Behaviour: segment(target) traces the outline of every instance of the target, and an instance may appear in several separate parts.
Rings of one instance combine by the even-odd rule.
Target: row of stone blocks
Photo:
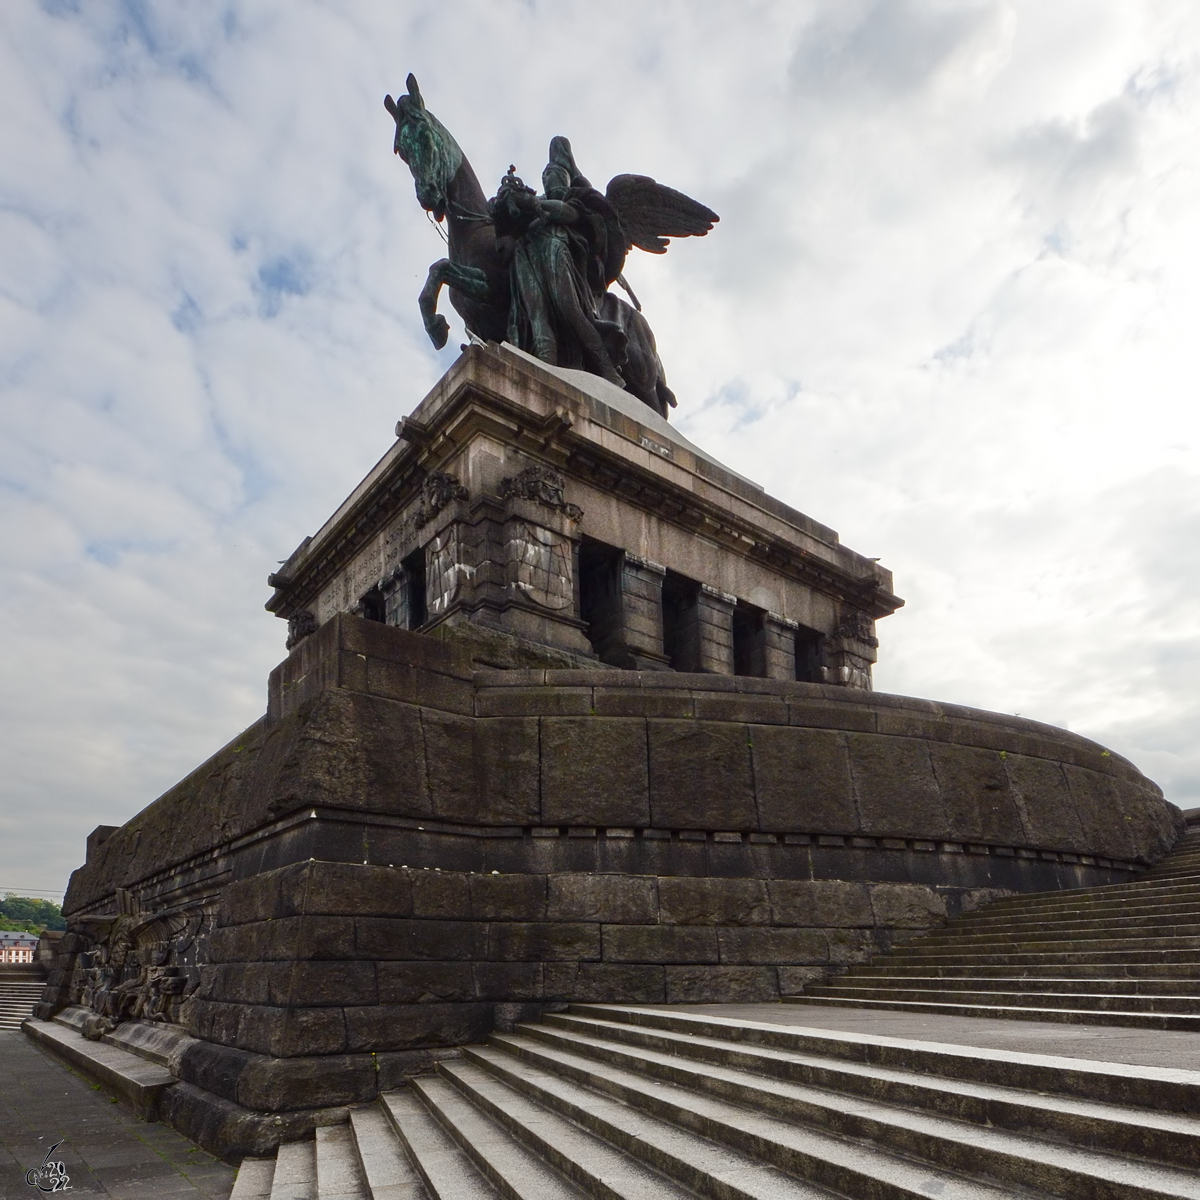
[[[774,999],[800,990],[803,984],[839,964],[860,961],[904,932],[927,928],[947,913],[947,895],[918,884],[577,874],[484,874],[311,862],[264,874],[229,886],[207,948],[210,960],[186,1018],[195,1033],[212,1041],[278,1057],[377,1051],[452,1044],[478,1036],[491,1019],[491,1004],[596,999],[648,1002]],[[951,904],[971,907],[998,894],[990,889],[952,893]]]
[[[80,1000],[110,1014],[136,991],[146,1004],[165,1002],[189,1042],[170,1063],[189,1106],[215,1114],[231,1103],[245,1122],[365,1101],[454,1047],[544,1009],[584,1000],[645,1002],[773,999],[1001,893],[1112,882],[1159,855],[1176,839],[1179,817],[1135,767],[1083,738],[1020,719],[818,685],[660,672],[482,670],[461,647],[342,615],[304,640],[272,675],[268,715],[120,830],[98,830],[63,905],[71,924],[40,1015]],[[149,940],[107,976],[97,943],[120,927]],[[165,957],[168,985],[186,977],[188,995],[176,1012],[137,971]]]

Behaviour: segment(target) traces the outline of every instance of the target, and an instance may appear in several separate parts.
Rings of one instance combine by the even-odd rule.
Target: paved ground
[[[53,1143],[65,1139],[52,1158],[63,1161],[73,1194],[128,1200],[228,1200],[235,1172],[166,1126],[140,1121],[103,1091],[43,1052],[19,1031],[0,1031],[0,1199],[39,1198],[39,1192],[26,1183],[25,1171],[41,1164]]]
[[[1032,1053],[1136,1065],[1200,1070],[1200,1033],[1047,1022],[979,1018],[885,1010],[866,1011],[840,1007],[779,1003],[753,1003],[662,1006],[692,1013],[706,1013],[734,1020],[740,1019],[915,1040],[948,1043],[1020,1053]]]

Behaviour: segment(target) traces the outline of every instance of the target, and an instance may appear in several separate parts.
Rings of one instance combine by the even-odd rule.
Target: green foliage
[[[7,930],[36,933],[44,929],[53,930],[63,930],[67,927],[60,906],[48,900],[20,896],[9,891],[0,902],[0,928]]]

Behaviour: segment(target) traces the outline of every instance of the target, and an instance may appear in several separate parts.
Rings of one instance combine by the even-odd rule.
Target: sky
[[[0,630],[0,889],[59,895],[94,825],[123,823],[263,713],[267,672],[284,654],[285,624],[265,612],[266,574],[317,528],[392,442],[392,429],[452,363],[465,334],[453,311],[448,348],[435,352],[421,327],[416,294],[443,246],[391,145],[394,128],[380,101],[414,71],[430,110],[453,132],[490,192],[510,163],[536,181],[552,135],[569,135],[581,168],[598,186],[622,171],[649,174],[702,200],[722,216],[712,234],[627,263],[680,404],[671,417],[689,438],[889,567],[906,606],[881,624],[876,689],[1020,714],[1086,734],[1134,760],[1182,808],[1200,805],[1200,560],[1200,336],[1200,6],[1171,0],[955,0],[609,0],[605,2],[358,0],[7,0],[0,8]]]

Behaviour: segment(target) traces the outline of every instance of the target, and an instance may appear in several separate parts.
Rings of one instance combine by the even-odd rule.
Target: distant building
[[[8,931],[0,931],[0,964],[23,963],[32,963],[38,940],[37,935],[28,933]]]

